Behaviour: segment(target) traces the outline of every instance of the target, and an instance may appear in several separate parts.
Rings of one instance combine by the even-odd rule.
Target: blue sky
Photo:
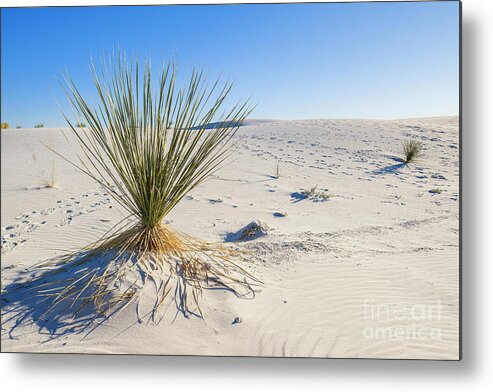
[[[92,95],[89,65],[91,56],[97,60],[104,53],[117,48],[142,56],[151,55],[153,64],[159,64],[173,54],[182,74],[195,65],[207,69],[212,77],[221,74],[236,81],[234,98],[249,97],[258,105],[250,117],[280,119],[334,118],[399,118],[459,114],[459,80],[459,3],[444,2],[248,5],[204,6],[81,7],[29,8],[3,9],[1,17],[2,49],[1,120],[26,127],[42,122],[47,126],[65,126],[54,96],[64,102],[57,78],[67,69],[86,94]]]

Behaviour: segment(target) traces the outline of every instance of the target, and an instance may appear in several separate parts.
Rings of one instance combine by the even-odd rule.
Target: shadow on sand
[[[34,268],[21,272],[15,280],[3,287],[1,298],[2,304],[2,334],[7,333],[11,339],[15,339],[14,333],[17,328],[27,325],[35,325],[41,334],[49,336],[48,340],[69,334],[78,334],[88,332],[99,325],[98,319],[102,320],[108,318],[98,311],[94,303],[90,298],[96,293],[97,285],[93,284],[94,277],[111,270],[112,255],[108,254],[97,258],[92,257],[88,258],[88,252],[82,252],[69,263],[57,263],[47,267]],[[81,289],[77,292],[73,291],[74,284]]]
[[[297,203],[303,200],[309,199],[308,198],[308,197],[305,193],[299,192],[292,192],[290,196],[291,196],[291,199],[292,203]]]
[[[308,200],[314,203],[321,203],[326,202],[328,201],[330,196],[326,198],[315,195],[310,195],[304,192],[292,192],[290,196],[291,198],[291,202],[292,204],[297,203],[304,200]]]
[[[176,259],[172,274],[171,267],[166,263],[158,263],[151,259],[142,264],[134,253],[128,254],[113,250],[102,252],[88,250],[62,256],[23,271],[11,282],[3,286],[1,298],[2,335],[7,335],[11,339],[16,339],[16,332],[20,327],[34,326],[47,341],[70,334],[83,334],[83,339],[108,319],[114,316],[132,304],[132,311],[136,312],[136,323],[150,322],[158,325],[173,302],[176,309],[175,318],[180,314],[187,318],[191,316],[203,317],[197,302],[191,301],[203,290],[220,290],[232,292],[239,298],[254,299],[255,293],[248,282],[236,279],[230,284],[224,283],[216,270],[209,269],[202,279],[205,283],[198,288],[197,280],[199,275],[190,278],[187,272]],[[143,298],[144,289],[148,294]]]
[[[402,158],[389,155],[385,157],[388,158],[398,163],[379,169],[373,171],[372,174],[378,175],[393,174],[397,173],[400,170],[407,166],[407,165]]]

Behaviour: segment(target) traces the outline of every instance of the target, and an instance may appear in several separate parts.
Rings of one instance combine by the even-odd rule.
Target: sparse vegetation
[[[2,122],[1,125],[1,129],[5,129],[10,128],[10,125],[6,122]]]
[[[429,192],[429,193],[434,194],[441,194],[442,192],[442,190],[438,188],[433,188],[435,189],[431,189]]]
[[[37,124],[33,127],[36,128],[44,128],[44,124],[42,123],[38,123],[40,124]]]
[[[248,241],[256,239],[267,235],[270,229],[266,224],[261,221],[257,220],[251,222],[247,225],[235,233],[229,233],[226,237],[226,242],[237,242]]]
[[[324,201],[328,200],[333,196],[329,194],[322,191],[318,191],[317,188],[319,186],[313,186],[315,187],[305,190],[304,190],[300,193],[306,198],[319,199]]]
[[[137,61],[129,63],[124,55],[118,55],[107,61],[104,70],[93,69],[95,85],[102,110],[90,107],[70,77],[66,76],[66,94],[75,111],[87,121],[88,127],[83,133],[69,118],[65,117],[73,133],[77,138],[84,153],[77,162],[68,160],[102,187],[127,211],[129,217],[98,241],[79,252],[61,256],[42,265],[51,267],[53,271],[76,269],[85,265],[87,270],[81,278],[51,287],[42,287],[54,297],[53,307],[64,303],[74,315],[89,305],[96,307],[98,315],[108,315],[139,299],[139,295],[148,284],[156,287],[156,299],[149,314],[152,320],[158,320],[157,311],[167,307],[163,305],[168,295],[173,296],[177,309],[187,316],[191,315],[202,316],[199,299],[204,286],[221,287],[242,297],[253,297],[252,284],[259,281],[236,262],[241,253],[230,247],[201,240],[175,231],[162,221],[168,214],[188,193],[221,167],[235,146],[229,143],[251,110],[247,102],[239,103],[224,112],[224,104],[232,88],[230,82],[222,86],[219,80],[209,86],[203,71],[194,69],[182,88],[177,88],[175,65],[171,62],[163,66],[156,89],[151,84],[151,67],[149,61],[141,71]],[[209,130],[210,122],[218,119],[222,125]],[[94,260],[106,260],[104,265],[92,266]],[[127,279],[130,283],[124,287],[119,284]]]
[[[422,142],[414,140],[407,140],[403,142],[404,163],[408,164],[409,163],[415,162],[422,154],[423,145]]]
[[[23,127],[19,125],[18,126],[17,124],[16,129],[20,129]]]
[[[87,125],[81,122],[80,122],[75,125],[79,128],[85,128],[86,126]]]
[[[43,184],[46,188],[56,188],[55,175],[55,155],[56,154],[52,153],[52,160],[51,169],[49,173],[48,173],[44,170],[43,170],[42,166],[39,161],[37,156],[34,152],[32,155],[33,160],[36,164],[41,178],[42,178]]]
[[[276,165],[273,172],[272,178],[277,179],[278,179],[282,176],[282,172],[281,168],[280,161],[277,161]]]

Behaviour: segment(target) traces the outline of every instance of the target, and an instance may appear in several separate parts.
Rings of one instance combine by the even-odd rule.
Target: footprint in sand
[[[40,214],[44,215],[48,215],[52,214],[55,210],[55,208],[51,207],[50,208],[46,208],[40,211]]]
[[[34,211],[31,213],[23,213],[20,215],[14,218],[17,220],[25,220],[30,218],[31,216],[31,214],[36,214],[36,212]]]
[[[56,227],[62,227],[72,223],[73,218],[72,216],[68,216],[70,217],[63,218],[59,221],[61,222],[57,224]]]

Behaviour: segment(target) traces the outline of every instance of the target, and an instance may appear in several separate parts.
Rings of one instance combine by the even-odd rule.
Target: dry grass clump
[[[1,129],[6,129],[10,127],[9,123],[5,122],[2,122],[1,125]]]
[[[149,288],[155,293],[154,304],[144,312],[153,322],[159,322],[164,314],[163,306],[171,293],[177,310],[187,317],[192,315],[204,317],[198,301],[204,288],[221,288],[235,293],[238,297],[254,298],[254,290],[246,280],[257,281],[251,274],[233,261],[241,254],[232,248],[219,244],[209,243],[175,231],[163,223],[152,228],[137,223],[127,228],[119,231],[78,252],[65,255],[37,266],[38,270],[43,272],[36,279],[42,283],[34,294],[49,300],[49,305],[44,305],[43,317],[61,317],[50,313],[54,308],[59,312],[68,312],[76,319],[78,315],[93,310],[97,312],[93,317],[114,315],[138,299],[143,290]],[[140,309],[145,306],[138,306],[137,310],[140,323],[143,319]]]
[[[317,190],[318,186],[315,186],[311,188],[310,189],[302,190],[301,194],[306,198],[317,199],[324,201],[328,200],[333,196],[329,194],[322,191]]]
[[[274,168],[272,177],[273,179],[277,179],[281,178],[282,174],[282,170],[281,167],[280,162],[279,160],[276,164],[276,166]]]
[[[35,163],[38,169],[41,179],[42,177],[43,185],[47,188],[57,188],[57,185],[55,179],[55,153],[52,154],[52,162],[50,170],[48,173],[43,169],[35,152],[32,155],[33,160]]]
[[[153,317],[170,294],[183,315],[193,314],[202,316],[198,300],[204,288],[220,287],[243,297],[255,294],[251,284],[259,281],[236,262],[242,254],[227,246],[203,241],[175,231],[162,223],[165,216],[193,189],[221,167],[233,148],[231,140],[251,110],[248,102],[240,102],[225,112],[224,104],[232,88],[230,82],[220,86],[219,80],[208,86],[203,72],[194,70],[183,88],[177,87],[175,65],[171,62],[164,65],[154,89],[150,61],[140,70],[138,61],[129,62],[124,55],[119,54],[107,60],[98,72],[93,65],[93,77],[99,100],[98,108],[91,108],[71,78],[66,75],[64,87],[68,98],[74,109],[76,120],[72,121],[66,116],[69,127],[80,143],[83,153],[77,162],[71,162],[108,192],[128,214],[128,218],[113,228],[107,236],[80,252],[67,255],[44,264],[42,268],[67,269],[88,265],[83,275],[63,285],[63,290],[52,287],[47,288],[54,301],[68,303],[73,311],[78,312],[74,307],[94,305],[99,312],[108,315],[139,298],[140,293],[152,282],[157,293],[152,311]],[[91,262],[100,258],[110,258],[104,269],[91,267]],[[83,118],[88,127],[83,131],[77,126],[81,124],[79,118]],[[212,122],[219,125],[211,128]]]
[[[414,140],[407,140],[403,142],[404,163],[410,163],[415,162],[418,158],[422,156],[422,152],[423,146],[422,142]]]

